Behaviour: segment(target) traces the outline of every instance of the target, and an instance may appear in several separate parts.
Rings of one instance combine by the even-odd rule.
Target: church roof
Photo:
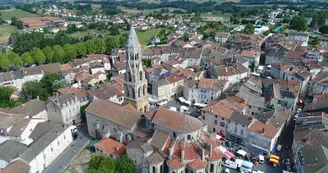
[[[130,47],[140,47],[140,46],[136,32],[133,26],[131,24],[131,27],[129,33],[128,39],[127,41],[127,45],[125,46]]]

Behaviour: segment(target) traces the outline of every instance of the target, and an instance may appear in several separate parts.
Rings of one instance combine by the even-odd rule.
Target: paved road
[[[281,173],[283,172],[281,168],[277,167],[273,167],[271,164],[266,161],[266,163],[260,164],[259,165],[254,167],[253,170],[259,170],[266,173]],[[240,173],[239,171],[230,169],[230,173]],[[223,172],[226,169],[223,165],[222,168]]]
[[[86,125],[84,125],[84,126],[81,131],[80,131],[77,139],[72,142],[74,142],[74,146],[68,146],[64,152],[43,172],[45,173],[60,173],[64,171],[64,170],[74,159],[91,141],[88,137],[87,139]],[[80,136],[82,136],[85,138],[80,139]]]

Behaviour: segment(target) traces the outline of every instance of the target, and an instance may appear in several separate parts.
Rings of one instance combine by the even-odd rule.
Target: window
[[[243,135],[244,131],[244,129],[241,129],[240,134]]]
[[[215,118],[217,118],[217,115],[215,115]]]
[[[154,165],[152,168],[152,173],[156,173],[156,169]]]
[[[235,133],[237,133],[238,129],[239,128],[235,127]]]
[[[215,119],[214,124],[217,124],[217,120],[216,121]]]
[[[262,110],[260,109],[262,108],[258,108],[258,111]]]
[[[176,132],[173,132],[173,137],[176,138],[177,134],[176,136]]]
[[[205,120],[205,116],[203,114],[202,119]]]
[[[213,128],[213,132],[216,132],[216,130],[217,129]]]
[[[140,73],[140,80],[143,80],[143,74],[141,70]]]
[[[214,170],[214,164],[211,164],[210,167],[210,172],[213,172]]]
[[[254,112],[250,113],[253,115],[254,115]]]
[[[66,139],[66,136],[64,134],[64,139]]]
[[[251,106],[249,104],[248,108],[251,109]]]
[[[221,119],[224,120],[224,118]]]
[[[187,135],[187,140],[191,140],[191,135]]]
[[[220,126],[225,127],[225,123],[224,122],[220,122]]]
[[[61,142],[57,141],[57,145],[60,145],[60,143]]]
[[[53,152],[53,148],[51,146],[51,152]]]

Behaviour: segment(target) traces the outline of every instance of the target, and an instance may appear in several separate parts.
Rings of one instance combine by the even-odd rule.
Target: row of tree
[[[96,155],[98,156],[93,156],[89,163],[89,171],[88,169],[87,173],[132,173],[137,173],[135,166],[132,160],[130,159],[125,155],[120,157],[115,161],[112,158],[103,156],[100,156]]]
[[[28,66],[34,64],[42,64],[46,62],[48,63],[52,62],[65,63],[69,62],[77,58],[85,56],[89,54],[105,53],[109,53],[113,48],[117,48],[122,47],[126,44],[126,34],[121,36],[109,36],[105,38],[98,38],[74,44],[57,45],[51,46],[53,47],[48,46],[42,49],[35,47],[30,51],[25,52],[20,55],[18,53],[12,52],[8,54],[4,54],[0,55],[0,68],[3,70],[7,70],[14,66],[16,68],[24,66]]]

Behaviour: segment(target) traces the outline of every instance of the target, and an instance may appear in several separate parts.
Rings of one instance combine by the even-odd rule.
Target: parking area
[[[265,173],[281,173],[283,172],[281,168],[277,167],[273,167],[272,164],[268,163],[267,159],[266,161],[265,159],[265,163],[257,165],[257,166],[255,165],[253,169],[253,170],[257,170],[261,171]],[[230,173],[241,173],[238,170],[229,169],[228,167],[229,171],[230,170]],[[227,167],[222,166],[222,169],[220,169],[224,172],[226,168]]]

